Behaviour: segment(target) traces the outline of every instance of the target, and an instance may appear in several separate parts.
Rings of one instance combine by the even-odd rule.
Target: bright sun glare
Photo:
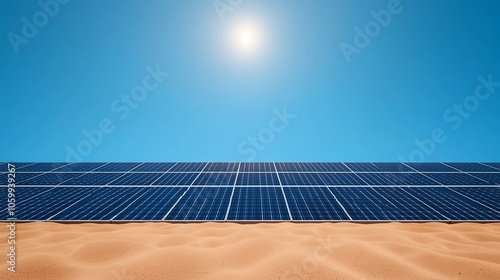
[[[252,43],[254,38],[253,39],[253,34],[249,31],[243,31],[240,35],[240,39],[242,43],[242,44],[247,46],[251,44]]]
[[[242,28],[237,31],[237,39],[239,47],[241,50],[248,51],[254,50],[257,46],[258,41],[257,34],[253,28],[251,28],[245,27],[247,28]]]

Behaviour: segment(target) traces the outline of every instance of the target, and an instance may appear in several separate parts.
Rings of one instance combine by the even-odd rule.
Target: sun
[[[246,61],[253,61],[255,62],[264,55],[267,48],[268,48],[269,38],[264,24],[260,21],[255,19],[251,20],[240,19],[239,21],[229,25],[227,31],[229,44],[231,51],[238,59],[242,59]]]
[[[243,27],[245,28],[239,28],[236,33],[237,44],[239,49],[246,52],[253,51],[257,48],[258,42],[258,35],[255,29],[253,28],[247,27]]]
[[[240,34],[240,41],[243,46],[251,46],[254,41],[254,34],[250,31],[242,31]]]

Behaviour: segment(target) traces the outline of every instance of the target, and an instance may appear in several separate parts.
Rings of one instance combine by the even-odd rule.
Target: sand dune
[[[372,224],[332,223],[297,224],[293,223],[260,224],[208,223],[186,224],[152,223],[103,224],[18,223],[16,235],[17,243],[16,273],[8,272],[5,260],[1,263],[0,279],[201,279],[500,279],[500,223],[489,224],[393,223]],[[7,228],[2,223],[0,250],[4,256],[7,252]]]

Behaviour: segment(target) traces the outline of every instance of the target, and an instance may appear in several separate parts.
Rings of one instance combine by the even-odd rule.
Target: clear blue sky
[[[44,9],[37,1],[0,1],[0,52],[1,132],[0,161],[276,161],[500,161],[500,1],[407,0],[323,1],[246,0],[229,9],[223,0],[215,8],[212,0],[174,1],[69,1],[66,5],[50,0]],[[239,40],[244,32],[250,32],[250,46]]]

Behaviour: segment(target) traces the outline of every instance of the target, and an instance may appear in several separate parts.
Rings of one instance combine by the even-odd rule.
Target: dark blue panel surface
[[[163,163],[159,162],[155,163],[147,162],[149,163],[144,163],[134,168],[131,172],[166,172],[176,164],[174,163]]]
[[[446,188],[440,187],[426,187],[424,188],[405,188],[406,191],[436,210],[451,220],[500,220],[500,214],[471,200],[464,197]]]
[[[55,185],[62,184],[67,181],[77,178],[84,175],[84,173],[65,173],[67,172],[60,173],[53,172],[49,173],[38,173],[38,175],[34,175],[35,173],[26,173],[22,175],[34,174],[28,179],[23,180],[18,184],[23,185]]]
[[[486,165],[478,163],[446,163],[446,165],[450,166],[464,172],[498,172],[498,170],[492,167],[490,167]]]
[[[369,188],[355,187],[329,187],[332,192],[349,214],[353,220],[389,220],[390,218],[384,213],[385,211],[384,203],[381,196],[368,192]]]
[[[406,165],[420,172],[458,172],[458,170],[445,165],[441,163],[403,163]]]
[[[144,173],[140,172],[142,173],[127,173],[110,182],[109,185],[149,185],[153,183],[159,179],[163,174],[161,173]]]
[[[17,173],[16,171],[15,176],[15,181],[17,185],[24,185],[27,180],[38,177],[44,174],[45,173]],[[7,182],[7,173],[4,174],[0,175],[0,178],[1,182]],[[10,175],[11,178],[14,175]]]
[[[16,206],[14,210],[14,214],[13,218],[18,218],[18,211],[25,212],[25,209],[19,208],[19,205],[27,205],[26,202],[36,198],[42,194],[54,188],[52,187],[19,187],[21,186],[16,187],[14,193],[15,197],[8,197],[8,188],[1,185],[0,190],[0,197],[4,198],[5,203],[2,201],[2,206],[0,210],[0,220],[5,220],[10,217],[8,210],[8,199],[15,199]],[[27,215],[22,215],[25,217]]]
[[[247,162],[243,162],[240,164],[240,168],[239,172],[275,172],[274,164],[272,163],[265,163]]]
[[[114,163],[106,163],[90,162],[86,162],[84,163],[71,163],[73,164],[63,166],[54,170],[54,171],[59,172],[89,172],[108,165],[112,165]]]
[[[204,172],[237,172],[238,170],[239,163],[232,162],[230,163],[209,163],[204,170]]]
[[[380,171],[374,164],[370,163],[362,163],[346,162],[345,164],[351,171],[356,172],[371,172]]]
[[[169,172],[199,172],[203,170],[203,168],[208,164],[206,163],[199,162],[195,162],[187,163],[189,162],[185,162],[183,163],[178,163],[169,170]]]
[[[427,177],[419,173],[355,173],[369,185],[438,185],[440,184]]]
[[[208,173],[201,173],[199,177],[197,178],[193,184],[194,185],[217,185],[221,186],[230,185],[234,185],[236,177],[236,173],[225,173],[215,172],[212,172]]]
[[[493,209],[500,212],[500,187],[456,187],[452,188],[449,188],[467,197]]]
[[[279,173],[280,180],[282,185],[325,185],[325,183],[321,178],[321,176],[317,173]]]
[[[276,173],[239,173],[237,179],[236,185],[279,185],[278,177],[277,177]]]
[[[469,175],[465,173],[422,173],[443,185],[486,185],[489,183],[487,182]]]
[[[319,174],[323,182],[327,185],[366,185],[366,183],[354,173],[321,173]]]
[[[69,180],[64,182],[65,185],[91,185],[102,186],[112,182],[121,176],[125,173],[96,173],[92,172],[94,173],[86,173],[81,176]]]
[[[447,220],[447,217],[441,215],[430,207],[418,200],[413,196],[405,191],[406,188],[394,187],[382,187],[370,188],[372,187],[359,188],[341,189],[337,187],[331,187],[332,191],[346,208],[355,209],[352,218],[355,216],[363,220],[369,217],[375,216],[377,220],[406,220],[410,221],[421,220]],[[353,193],[364,199],[360,201],[354,196],[349,193]],[[418,187],[411,187],[416,189]]]
[[[106,188],[101,188],[92,193],[92,195],[88,196],[74,204],[64,210],[51,218],[50,220],[109,220],[112,218],[129,205],[142,194],[146,192],[147,188],[141,187],[104,187]]]
[[[13,164],[16,166],[16,172],[46,172],[54,170],[62,167],[65,166],[71,165],[71,163],[38,163],[18,166],[17,164]]]
[[[402,163],[396,162],[348,162],[344,163],[349,167],[349,169],[355,172],[416,172],[415,170]]]
[[[276,168],[278,172],[349,172],[349,170],[344,164],[340,163],[325,163],[319,162],[315,163],[299,162],[288,162],[284,163],[283,162],[279,163],[276,163]]]
[[[375,162],[371,164],[374,165],[379,172],[415,172],[415,170],[406,165],[402,163],[398,163],[382,162],[383,163],[377,162]]]
[[[227,220],[290,220],[282,191],[280,187],[249,187],[247,188],[235,188]]]
[[[15,190],[16,199],[16,203],[19,203],[33,199],[35,199],[40,195],[54,188],[53,186],[28,187],[21,186],[17,186]]]
[[[283,187],[293,220],[350,220],[346,213],[342,209],[328,189],[325,187]]]
[[[139,196],[113,218],[111,220],[155,220],[157,221],[162,219],[179,198],[187,189],[187,187],[147,187],[147,191],[143,194]]]
[[[131,170],[141,165],[141,163],[109,163],[111,164],[104,165],[94,170],[96,172],[126,172]]]
[[[481,179],[489,184],[494,185],[500,185],[500,173],[467,173],[470,175],[477,178]]]
[[[17,219],[22,220],[46,220],[57,214],[73,204],[86,197],[91,195],[98,187],[92,187],[78,188],[70,187],[56,187],[58,188],[53,188],[46,192],[43,192],[34,199],[26,200],[20,202],[16,205],[17,215]]]
[[[16,169],[16,170],[20,168],[24,168],[30,165],[36,164],[36,162],[7,162],[14,165]]]
[[[224,220],[233,187],[191,187],[181,199],[177,205],[176,205],[165,219],[166,220]]]
[[[350,215],[354,220],[371,221],[387,221],[398,220],[417,221],[428,220],[441,221],[446,220],[461,221],[465,220],[482,221],[500,220],[500,180],[499,163],[407,163],[346,163],[313,163],[301,162],[279,163],[198,163],[16,163],[16,218],[20,220],[94,220],[204,220],[233,220],[280,221],[289,219],[287,201],[294,220],[349,220]],[[7,197],[7,173],[0,171],[0,197]],[[5,207],[0,213],[0,219],[8,219]]]
[[[490,167],[492,167],[498,170],[499,172],[500,170],[500,163],[481,163]]]
[[[169,173],[171,172],[163,174],[158,180],[157,180],[152,184],[155,185],[170,185],[174,186],[179,185],[187,185],[187,186],[191,185],[199,174],[197,173]]]

